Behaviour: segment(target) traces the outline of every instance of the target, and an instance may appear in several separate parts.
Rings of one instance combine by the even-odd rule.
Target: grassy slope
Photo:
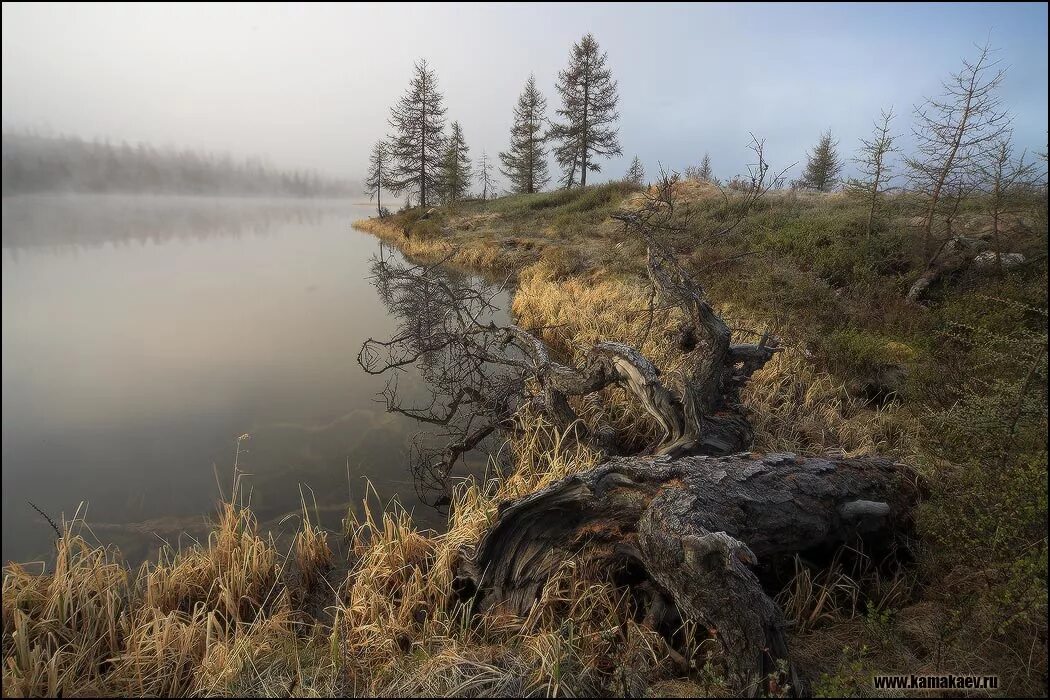
[[[773,193],[730,236],[705,238],[726,217],[720,192],[706,184],[682,182],[678,220],[687,227],[673,242],[736,329],[772,328],[790,347],[754,379],[745,397],[757,430],[756,449],[813,452],[828,449],[892,454],[915,465],[931,487],[919,519],[918,563],[890,582],[855,570],[801,571],[783,600],[803,631],[794,645],[816,681],[823,669],[829,691],[864,690],[873,669],[998,669],[1016,691],[1045,692],[1046,540],[1046,390],[1047,227],[1045,198],[1035,198],[1003,226],[1004,250],[1023,251],[1029,262],[1004,277],[973,269],[934,287],[924,308],[904,302],[905,292],[924,267],[913,202],[902,196],[887,201],[869,238],[864,204],[844,194]],[[415,255],[432,258],[450,254],[461,264],[519,277],[513,311],[526,327],[560,326],[542,333],[567,355],[597,338],[637,339],[645,323],[644,252],[608,215],[638,196],[628,185],[612,184],[582,191],[558,192],[462,204],[456,212],[438,211],[420,222],[418,210],[361,226]],[[637,410],[616,396],[583,407],[643,436],[651,427]],[[953,226],[958,234],[989,236],[989,218],[977,200],[965,203]],[[659,331],[642,347],[664,370],[669,368]],[[663,329],[674,329],[675,318],[663,318]]]
[[[895,454],[913,463],[929,478],[930,496],[920,516],[919,561],[895,574],[852,556],[816,569],[801,562],[780,598],[796,625],[792,641],[797,660],[816,691],[868,693],[872,670],[998,672],[1013,693],[1045,693],[1046,540],[1045,361],[1008,357],[1046,337],[1046,215],[1014,223],[1009,245],[1034,261],[1001,280],[971,273],[937,287],[926,311],[899,301],[920,267],[906,200],[891,202],[871,240],[863,234],[864,209],[844,196],[775,195],[729,237],[703,241],[698,234],[723,217],[719,198],[705,185],[683,183],[682,194],[693,223],[675,242],[736,329],[773,328],[790,347],[754,378],[745,398],[756,427],[756,449],[818,452],[827,449]],[[653,635],[631,622],[625,600],[595,573],[568,567],[527,620],[491,615],[468,624],[448,601],[457,557],[476,540],[498,504],[593,464],[593,454],[557,450],[558,436],[537,421],[531,436],[514,446],[519,469],[493,492],[463,484],[447,534],[417,532],[405,514],[393,511],[364,522],[348,521],[340,539],[304,524],[291,549],[284,552],[257,530],[249,511],[229,505],[205,546],[169,555],[133,574],[124,568],[115,552],[88,546],[72,526],[59,544],[58,569],[45,577],[15,567],[4,573],[4,695],[62,693],[521,694],[725,694],[713,665],[685,674]],[[360,226],[418,257],[452,262],[519,281],[513,309],[522,325],[538,328],[562,354],[598,338],[637,340],[645,324],[644,251],[608,215],[637,193],[618,183],[579,191],[508,197],[424,216],[418,210]],[[587,418],[608,420],[643,442],[653,426],[616,391],[578,407]],[[642,349],[666,370],[674,315],[659,315]],[[892,383],[898,399],[880,407],[867,400]],[[959,222],[976,233],[984,223],[974,206]]]

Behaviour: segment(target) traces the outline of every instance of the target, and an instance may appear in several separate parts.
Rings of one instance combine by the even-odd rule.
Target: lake
[[[369,278],[370,260],[381,250],[378,240],[351,228],[351,221],[372,215],[373,207],[333,201],[96,196],[17,196],[3,199],[3,561],[47,560],[54,532],[30,502],[55,519],[72,516],[83,502],[91,537],[117,545],[132,564],[152,554],[162,542],[186,544],[207,533],[205,518],[214,515],[220,487],[228,494],[240,435],[239,469],[247,472],[253,510],[267,527],[295,529],[285,516],[300,511],[301,493],[317,505],[323,525],[337,530],[349,503],[358,503],[371,483],[376,505],[396,495],[423,526],[441,528],[446,517],[417,500],[407,463],[411,439],[421,426],[386,410],[376,398],[386,379],[364,373],[355,359],[364,339],[389,335],[395,327]],[[398,382],[402,395],[424,395],[425,389],[411,373]]]

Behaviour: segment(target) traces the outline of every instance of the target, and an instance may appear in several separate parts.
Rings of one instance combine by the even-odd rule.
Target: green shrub
[[[834,331],[825,336],[822,347],[825,361],[831,371],[844,376],[859,378],[868,378],[890,366],[905,366],[915,359],[916,352],[908,345],[880,334],[857,328],[847,328]]]

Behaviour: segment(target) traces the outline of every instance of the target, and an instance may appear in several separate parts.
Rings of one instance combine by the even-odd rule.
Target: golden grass
[[[875,410],[866,408],[829,375],[816,370],[799,347],[788,346],[751,379],[742,396],[754,428],[756,451],[793,451],[799,453],[815,453],[835,449],[850,455],[882,453],[898,454],[906,449],[905,422],[890,408]],[[558,278],[544,261],[522,271],[513,303],[513,312],[520,325],[539,331],[552,348],[579,363],[588,347],[601,340],[630,341],[667,374],[677,370],[675,340],[680,318],[678,311],[656,312],[650,325],[649,295],[641,280],[592,273],[584,277]],[[621,390],[614,389],[578,402],[577,409],[590,421],[604,421],[639,443],[653,438],[656,427],[646,413]],[[765,322],[725,308],[723,314],[734,328],[765,329]]]
[[[88,544],[80,521],[69,522],[57,542],[56,564],[52,573],[33,573],[15,563],[6,568],[3,585],[4,696],[309,694],[314,695],[542,695],[641,692],[651,682],[679,675],[659,636],[633,622],[623,594],[581,562],[569,562],[544,590],[539,603],[525,619],[493,611],[472,619],[454,600],[452,586],[459,560],[479,541],[501,502],[530,493],[574,472],[595,466],[596,455],[536,417],[529,430],[506,447],[514,452],[518,466],[512,474],[497,474],[486,483],[468,479],[457,488],[448,530],[441,534],[417,531],[407,513],[396,506],[376,516],[366,497],[363,517],[348,516],[344,524],[345,557],[335,556],[324,532],[304,516],[287,552],[261,533],[248,507],[224,501],[208,541],[180,551],[169,550],[132,573],[113,550]],[[306,610],[312,592],[325,588],[331,566],[343,567],[342,583],[328,587],[327,616],[311,617]]]
[[[725,686],[699,669],[680,669],[657,634],[634,623],[626,598],[582,557],[565,564],[526,619],[494,611],[472,618],[454,601],[453,584],[459,564],[493,521],[500,503],[527,495],[567,475],[596,465],[597,455],[533,416],[526,432],[507,445],[516,469],[484,481],[468,479],[455,488],[448,531],[440,534],[418,530],[404,509],[374,510],[366,497],[362,516],[347,516],[340,543],[311,521],[304,497],[301,525],[286,549],[262,532],[247,506],[237,503],[237,490],[222,504],[213,531],[203,544],[170,551],[132,573],[114,550],[89,544],[76,517],[57,542],[54,571],[40,574],[13,563],[5,569],[3,585],[4,696],[69,695],[463,695],[726,694]],[[499,214],[466,213],[447,219],[448,236],[406,235],[400,218],[371,219],[354,225],[424,261],[444,259],[481,271],[515,271],[520,279],[512,308],[520,324],[537,330],[556,351],[579,362],[588,346],[605,338],[634,343],[665,372],[675,371],[676,312],[658,312],[649,324],[647,288],[628,260],[610,267],[595,264],[599,254],[624,257],[597,227],[590,241],[549,225],[528,233],[502,229]],[[896,409],[865,409],[828,374],[816,370],[801,347],[790,346],[753,377],[742,397],[755,429],[755,448],[762,451],[887,453],[907,456],[911,437]],[[872,623],[857,611],[905,606],[904,581],[894,578],[864,582],[835,564],[817,573],[801,566],[780,599],[796,626],[797,655],[811,666],[827,666]],[[654,424],[618,389],[581,400],[576,408],[589,423],[607,422],[641,444],[653,436]],[[769,319],[727,307],[721,309],[733,328],[765,329]],[[882,670],[920,668],[915,655],[885,654]],[[707,184],[684,182],[682,196],[696,200],[720,195]],[[935,644],[936,624],[917,624],[916,643]]]
[[[537,254],[527,249],[517,249],[514,239],[499,241],[486,237],[466,237],[453,234],[438,237],[425,235],[406,235],[404,225],[399,217],[394,216],[383,219],[374,218],[353,222],[355,228],[372,234],[397,248],[408,257],[426,262],[446,261],[452,265],[480,272],[496,273],[516,269],[528,261],[534,260]]]
[[[421,236],[411,237],[405,235],[404,229],[396,217],[372,218],[354,222],[353,227],[372,234],[384,241],[395,246],[402,252],[411,257],[426,259],[442,259],[452,251],[452,246],[446,238],[425,238]]]

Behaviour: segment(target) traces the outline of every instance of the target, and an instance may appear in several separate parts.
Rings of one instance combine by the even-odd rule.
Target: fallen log
[[[992,242],[979,238],[955,236],[945,242],[924,271],[910,287],[906,297],[909,302],[917,303],[924,297],[930,287],[943,278],[963,272],[971,266],[979,270],[997,269],[1001,272],[1024,263],[1025,259],[1024,254],[1011,252],[996,253]]]
[[[563,480],[527,497],[505,504],[463,569],[457,586],[479,611],[498,608],[522,615],[528,612],[551,575],[567,560],[586,558],[611,572],[629,570],[637,598],[643,601],[640,617],[655,628],[672,629],[684,618],[702,623],[723,648],[727,677],[740,693],[757,694],[764,682],[791,683],[791,676],[778,678],[788,656],[782,612],[760,583],[753,566],[826,545],[862,539],[887,542],[909,527],[916,492],[906,467],[881,458],[799,458],[790,454],[744,454],[722,457],[689,456],[676,459],[664,456],[614,458],[597,468]]]

